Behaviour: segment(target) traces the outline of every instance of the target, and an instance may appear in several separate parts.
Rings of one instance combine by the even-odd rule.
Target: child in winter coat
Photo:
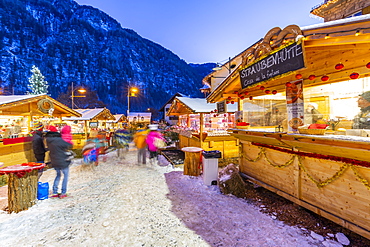
[[[71,126],[67,125],[65,125],[61,130],[61,135],[63,140],[73,145],[72,139]]]

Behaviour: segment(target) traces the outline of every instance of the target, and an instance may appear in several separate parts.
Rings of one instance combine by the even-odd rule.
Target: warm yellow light
[[[360,31],[358,29],[355,34],[355,36],[359,36],[360,35]]]
[[[325,39],[329,39],[330,38],[329,34],[326,34]]]
[[[133,93],[137,93],[139,91],[138,88],[136,88],[134,87],[129,90]]]
[[[81,93],[85,93],[86,91],[86,90],[82,88],[77,90],[77,91]]]

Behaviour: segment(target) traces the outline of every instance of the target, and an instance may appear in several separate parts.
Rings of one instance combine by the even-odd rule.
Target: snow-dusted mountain
[[[71,0],[0,0],[0,49],[1,53],[0,70],[0,88],[15,94],[25,94],[27,90],[28,79],[31,75],[32,65],[36,65],[49,83],[49,93],[56,99],[62,92],[66,93],[73,81],[75,85],[83,85],[98,94],[100,100],[104,102],[113,113],[125,113],[127,106],[127,89],[129,85],[137,85],[141,90],[140,97],[133,99],[135,104],[130,104],[130,111],[142,111],[148,108],[160,108],[171,96],[177,92],[196,97],[203,97],[199,90],[202,86],[201,80],[210,71],[214,64],[190,65],[169,50],[149,40],[143,38],[132,30],[123,28],[117,21],[98,9],[88,6],[82,6]]]

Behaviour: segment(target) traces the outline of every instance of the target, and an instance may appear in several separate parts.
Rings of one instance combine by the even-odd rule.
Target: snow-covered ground
[[[220,193],[217,186],[205,186],[201,177],[184,176],[181,168],[172,168],[164,158],[160,157],[161,165],[137,165],[136,160],[136,150],[132,147],[123,160],[117,157],[115,151],[106,155],[106,161],[101,163],[96,167],[81,165],[81,160],[75,160],[70,170],[68,197],[64,199],[50,199],[42,200],[28,210],[19,213],[8,214],[4,211],[0,211],[0,246],[141,246],[187,246],[191,247],[212,246],[222,246],[226,247],[237,246],[254,246],[258,247],[271,246],[287,247],[298,246],[342,246],[338,243],[326,244],[322,239],[313,237],[300,228],[289,226],[260,212],[258,208],[241,199]],[[43,173],[40,182],[48,182],[51,187],[56,172],[51,169]]]

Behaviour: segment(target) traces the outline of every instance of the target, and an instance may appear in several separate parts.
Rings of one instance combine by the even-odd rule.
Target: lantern
[[[336,63],[335,68],[336,70],[340,70],[344,68],[344,65],[341,63],[337,64]]]
[[[359,74],[357,73],[352,73],[350,76],[351,79],[357,79],[359,76]]]
[[[273,90],[272,93],[273,95],[277,94],[277,90]]]
[[[329,76],[325,76],[327,75],[321,77],[322,82],[323,81],[328,81],[329,80]]]
[[[302,79],[302,74],[297,74],[295,75],[296,79]]]
[[[309,80],[313,80],[317,77],[315,75],[311,75],[307,78],[309,78]]]
[[[292,83],[291,82],[287,82],[286,85],[286,87],[291,87]]]

